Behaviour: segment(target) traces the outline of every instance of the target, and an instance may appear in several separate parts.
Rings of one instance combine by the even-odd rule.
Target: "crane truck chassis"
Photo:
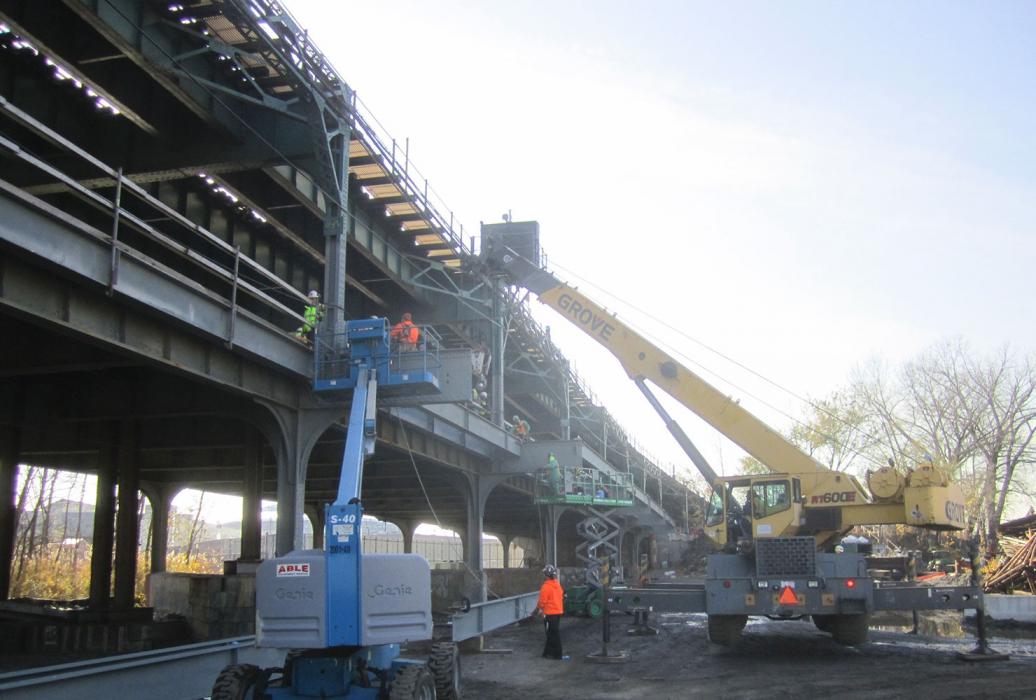
[[[705,533],[721,551],[708,556],[704,587],[615,588],[610,601],[624,608],[649,608],[657,612],[706,612],[710,641],[727,646],[737,641],[750,615],[796,620],[810,615],[817,627],[845,645],[866,642],[870,613],[882,610],[982,609],[982,592],[978,586],[919,586],[904,582],[880,582],[868,575],[865,553],[858,544],[840,541],[856,525],[901,523],[934,530],[964,529],[964,496],[935,464],[925,463],[904,474],[889,465],[868,474],[868,490],[853,476],[831,470],[797,448],[777,432],[589,298],[540,265],[538,222],[485,223],[482,228],[482,261],[488,274],[526,289],[615,356],[712,488],[705,519]],[[720,478],[655,396],[647,381],[671,395],[767,467],[772,474]]]

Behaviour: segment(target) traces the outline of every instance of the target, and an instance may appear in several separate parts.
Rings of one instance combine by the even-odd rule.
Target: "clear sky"
[[[705,376],[781,429],[789,422],[780,412],[802,415],[803,405],[642,317],[645,310],[802,395],[822,396],[847,379],[852,367],[875,356],[902,362],[937,340],[960,335],[981,351],[1009,342],[1022,352],[1036,349],[1031,301],[1036,242],[1036,70],[1036,4],[1023,2],[737,2],[334,2],[287,0],[289,8],[393,137],[410,139],[411,158],[470,231],[506,212],[540,221],[544,247],[560,276],[584,285],[583,278],[624,301],[601,301],[705,367]],[[556,338],[613,411],[656,454],[687,464],[616,364],[544,311]],[[681,414],[701,448],[729,472],[737,455],[691,417]]]

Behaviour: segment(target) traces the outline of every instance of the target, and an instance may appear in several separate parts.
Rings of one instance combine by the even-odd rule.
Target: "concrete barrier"
[[[254,634],[255,610],[255,575],[217,575],[161,572],[148,576],[148,601],[158,614],[175,614],[184,618],[191,630],[194,640],[201,641]]]
[[[984,599],[985,611],[988,618],[998,622],[1015,622],[1031,624],[1036,624],[1036,596],[1026,595],[985,594]],[[965,613],[969,617],[974,617],[976,611],[969,610]]]

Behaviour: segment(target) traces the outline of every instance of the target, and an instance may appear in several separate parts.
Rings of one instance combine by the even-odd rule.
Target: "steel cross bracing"
[[[614,543],[621,533],[621,528],[610,516],[618,509],[601,510],[591,507],[586,507],[587,516],[576,525],[577,534],[584,540],[576,547],[576,557],[586,565],[586,582],[597,586],[611,584],[611,574],[616,571],[619,564],[619,547]],[[602,570],[606,563],[608,567],[608,575],[602,578]]]

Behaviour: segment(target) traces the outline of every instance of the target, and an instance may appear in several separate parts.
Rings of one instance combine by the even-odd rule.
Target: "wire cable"
[[[405,446],[423,495],[437,526],[442,530],[446,530],[432,504],[414,457],[403,421],[400,419],[399,423]],[[485,586],[488,595],[498,597],[488,584],[488,578],[483,571],[481,575],[470,567],[465,557],[462,548],[460,560],[464,567],[481,585]],[[480,548],[480,555],[482,544],[482,533],[480,529],[477,543],[468,542],[469,549],[475,546]],[[471,495],[477,499],[477,494]]]

